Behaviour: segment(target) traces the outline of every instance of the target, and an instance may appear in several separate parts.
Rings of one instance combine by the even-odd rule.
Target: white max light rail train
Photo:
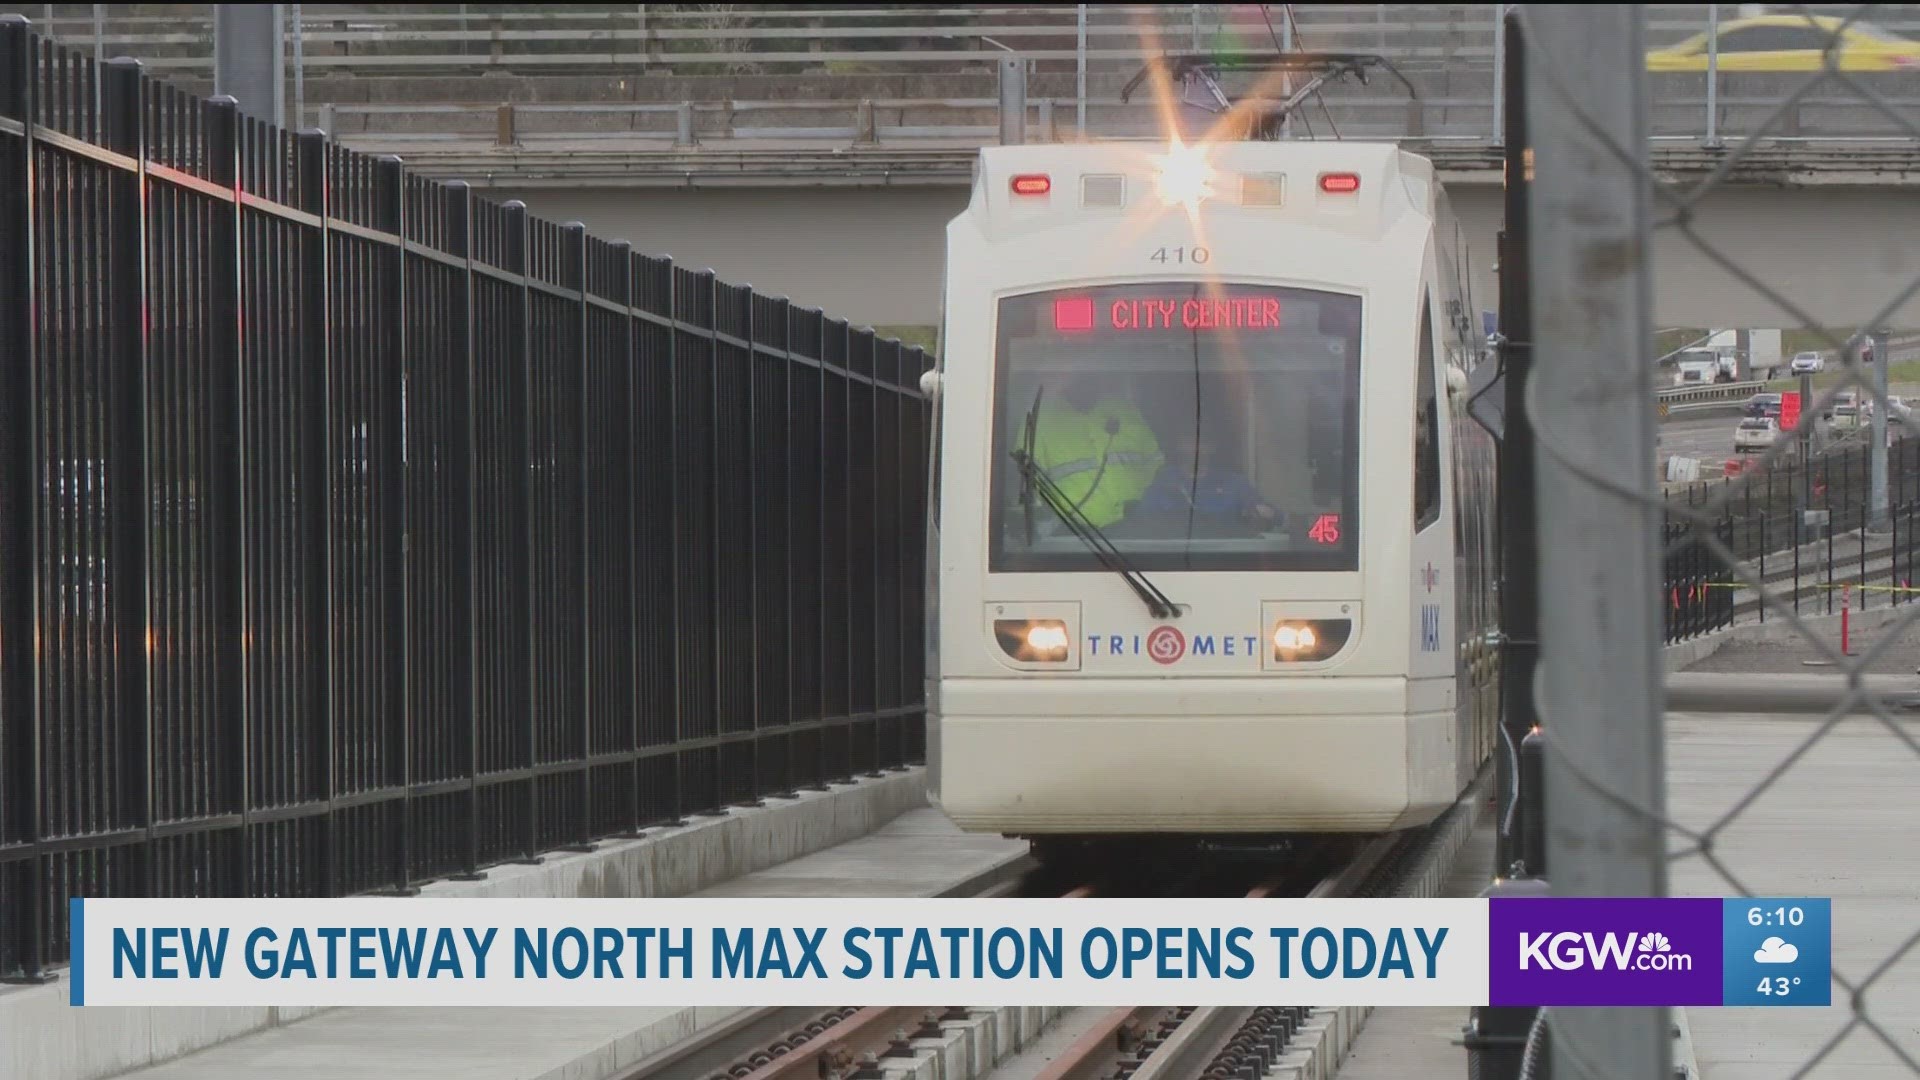
[[[937,403],[930,572],[929,758],[934,800],[962,829],[1029,837],[1042,854],[1102,840],[1245,840],[1388,832],[1426,825],[1454,803],[1490,755],[1497,732],[1493,439],[1466,413],[1465,384],[1480,355],[1461,236],[1429,161],[1386,144],[1241,142],[1184,147],[1175,145],[1012,146],[983,150],[969,208],[948,226],[942,364],[925,382]]]

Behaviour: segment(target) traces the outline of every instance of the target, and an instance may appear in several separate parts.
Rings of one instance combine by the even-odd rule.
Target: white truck
[[[1755,329],[1749,331],[1749,369],[1755,379],[1765,379],[1776,373],[1783,373],[1787,362],[1782,345],[1782,331],[1778,329]]]
[[[1683,350],[1675,357],[1673,385],[1677,387],[1697,386],[1711,384],[1718,381],[1723,372],[1731,376],[1735,370],[1734,362],[1708,347]]]

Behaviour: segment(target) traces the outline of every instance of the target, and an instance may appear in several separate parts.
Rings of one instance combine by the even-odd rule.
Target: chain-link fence
[[[1906,597],[1914,454],[1861,452],[1810,472],[1789,467],[1801,444],[1789,431],[1738,476],[1688,497],[1668,498],[1654,485],[1652,263],[1655,240],[1683,243],[1779,311],[1779,326],[1805,327],[1839,358],[1843,377],[1819,390],[1801,414],[1811,420],[1849,389],[1876,401],[1874,442],[1888,413],[1884,339],[1872,342],[1881,364],[1862,363],[1863,334],[1832,328],[1865,325],[1876,338],[1920,291],[1915,266],[1875,268],[1884,285],[1875,316],[1811,309],[1771,282],[1771,268],[1727,255],[1727,237],[1704,227],[1696,211],[1726,188],[1751,151],[1792,119],[1805,99],[1841,95],[1879,115],[1906,139],[1920,139],[1920,112],[1901,99],[1900,51],[1870,35],[1874,8],[1794,12],[1829,43],[1815,64],[1784,72],[1759,121],[1704,175],[1671,183],[1649,166],[1652,122],[1643,6],[1516,5],[1512,25],[1525,47],[1525,110],[1532,161],[1530,258],[1535,366],[1527,391],[1537,439],[1543,659],[1535,693],[1549,741],[1547,765],[1548,868],[1556,893],[1587,896],[1722,895],[1833,895],[1832,1007],[1770,1011],[1753,1021],[1727,1009],[1690,1017],[1709,1080],[1737,1059],[1739,1076],[1920,1076],[1920,1018],[1898,967],[1920,941],[1920,911],[1912,880],[1862,883],[1874,866],[1909,865],[1920,785],[1881,785],[1893,769],[1920,777],[1920,739],[1862,680],[1920,619],[1920,604],[1900,613],[1855,655],[1842,654],[1830,629],[1816,626],[1835,584]],[[1823,716],[1681,718],[1665,716],[1660,645],[1726,621],[1733,605],[1790,628],[1795,648],[1832,681],[1838,703]],[[1543,1013],[1555,1078],[1676,1076],[1667,1010],[1591,1009]],[[1810,543],[1840,545],[1811,584],[1777,571]],[[1719,610],[1688,610],[1676,634],[1674,610],[1702,600],[1677,596],[1676,576],[1703,593],[1726,593]],[[1831,757],[1812,762],[1844,741],[1855,751],[1850,773]],[[1781,793],[1793,787],[1806,794],[1783,806]],[[1836,197],[1803,188],[1806,200]]]

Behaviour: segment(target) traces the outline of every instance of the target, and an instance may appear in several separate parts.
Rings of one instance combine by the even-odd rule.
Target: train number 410
[[[1161,263],[1181,263],[1204,264],[1210,261],[1210,251],[1206,247],[1196,246],[1189,248],[1185,247],[1159,248],[1150,257],[1150,261]]]

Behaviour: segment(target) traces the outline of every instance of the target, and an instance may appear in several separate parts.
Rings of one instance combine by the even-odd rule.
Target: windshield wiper
[[[1028,459],[1032,458],[1037,436],[1037,416],[1044,389],[1044,385],[1038,388],[1032,405],[1024,420],[1021,448],[1014,453],[1016,461],[1020,460],[1019,455],[1023,452]],[[1023,509],[1027,545],[1031,548],[1036,538],[1033,511],[1033,484],[1024,466],[1021,470],[1021,483],[1019,499]]]
[[[1178,618],[1179,606],[1152,583],[1058,487],[1035,462],[1032,453],[1035,413],[1030,412],[1026,429],[1026,445],[1012,450],[1011,454],[1021,473],[1024,493],[1037,489],[1042,498],[1074,535],[1092,550],[1105,568],[1119,575],[1146,605],[1152,617],[1157,619]]]

